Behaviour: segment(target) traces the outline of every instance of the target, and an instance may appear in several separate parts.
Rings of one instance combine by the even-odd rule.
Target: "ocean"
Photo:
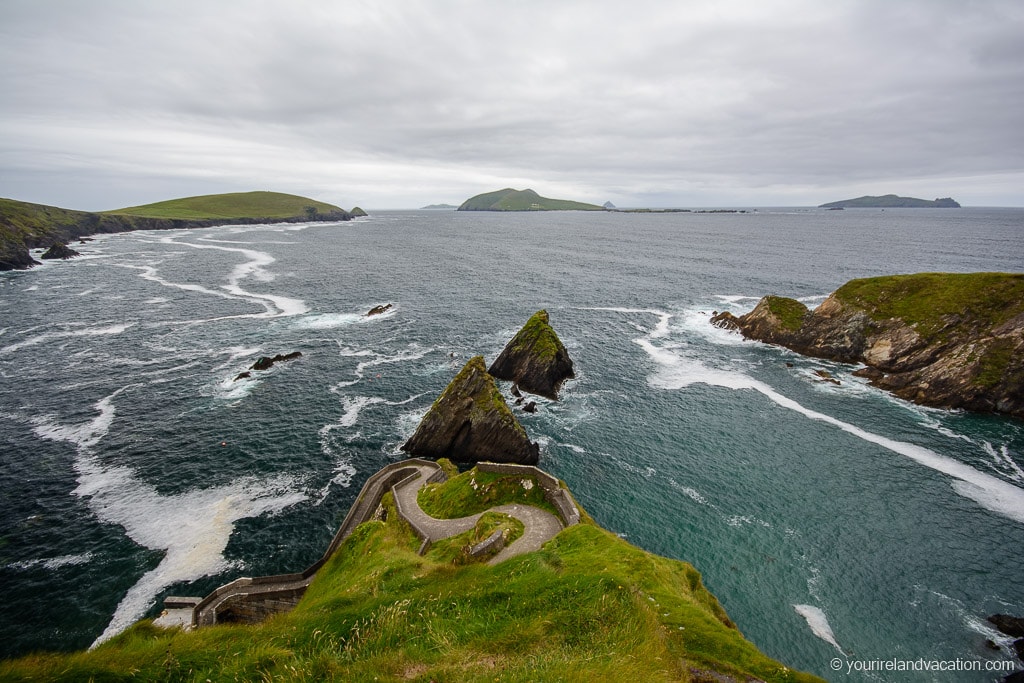
[[[1002,662],[1010,642],[983,621],[992,612],[1024,615],[1024,422],[1007,418],[921,408],[877,390],[850,374],[856,367],[810,359],[714,328],[708,322],[712,311],[746,312],[766,293],[797,297],[812,307],[850,278],[925,271],[1024,271],[1024,209],[817,210],[771,208],[731,214],[381,212],[349,223],[248,226],[106,235],[78,247],[83,257],[0,275],[0,574],[6,605],[0,616],[0,656],[87,647],[160,610],[165,595],[202,595],[235,577],[301,570],[320,556],[367,476],[404,455],[398,450],[439,392],[473,354],[491,360],[531,314],[544,307],[577,366],[558,403],[538,398],[538,413],[517,416],[541,447],[541,466],[565,481],[596,522],[643,549],[692,563],[747,638],[785,664],[836,680],[997,680],[1000,673],[847,672],[847,661],[896,660]],[[295,351],[303,356],[236,380],[257,358]],[[363,313],[385,302],[395,306],[369,319]],[[841,384],[818,381],[816,369],[828,370]]]

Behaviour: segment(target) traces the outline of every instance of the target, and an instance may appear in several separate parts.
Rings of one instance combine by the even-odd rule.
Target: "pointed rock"
[[[415,433],[400,449],[413,456],[437,459],[443,457],[459,462],[477,462],[484,461],[529,464],[537,464],[539,455],[539,446],[530,441],[525,430],[512,413],[505,401],[492,376],[488,373],[482,356],[476,356],[469,361],[445,389],[421,421]]]
[[[574,377],[573,364],[564,346],[550,325],[546,309],[534,314],[507,345],[488,370],[496,378],[514,381],[521,390],[555,400],[560,387],[565,380]]]
[[[67,244],[61,243],[54,243],[40,258],[47,260],[56,259],[67,260],[80,255],[80,253],[68,247]]]

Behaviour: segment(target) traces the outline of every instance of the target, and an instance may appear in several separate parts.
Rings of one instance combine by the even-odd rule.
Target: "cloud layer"
[[[625,205],[813,204],[859,194],[893,192],[928,197],[952,195],[966,204],[1024,205],[1024,5],[1015,0],[964,2],[948,0],[728,2],[480,2],[456,0],[372,2],[175,2],[10,0],[0,10],[0,195],[84,209],[112,208],[188,194],[257,189],[296,192],[346,206],[407,207],[440,201],[458,202],[473,194],[506,186],[532,187],[546,195]]]

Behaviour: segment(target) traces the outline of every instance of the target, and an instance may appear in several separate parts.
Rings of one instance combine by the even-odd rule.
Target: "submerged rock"
[[[505,401],[492,376],[488,373],[482,355],[471,358],[437,399],[420,422],[415,433],[401,448],[412,456],[436,459],[444,457],[457,462],[477,462],[484,461],[529,464],[537,464],[539,456],[539,446],[529,440],[525,430],[515,417]]]
[[[370,309],[365,315],[368,317],[382,314],[393,308],[393,304],[389,303],[385,305],[378,305]]]
[[[494,377],[515,382],[519,389],[557,401],[558,390],[565,380],[574,377],[573,363],[564,346],[550,325],[547,311],[541,310],[534,314],[506,346],[487,371]]]
[[[995,626],[998,630],[1006,635],[1017,638],[1024,637],[1024,618],[1016,617],[1003,614],[993,614],[986,619]]]
[[[47,260],[56,259],[67,260],[81,255],[80,253],[68,247],[67,244],[61,243],[54,243],[40,258]]]
[[[278,362],[285,361],[300,357],[302,356],[301,352],[297,351],[282,355],[278,354],[273,357],[260,357],[249,369],[260,371],[268,369]]]

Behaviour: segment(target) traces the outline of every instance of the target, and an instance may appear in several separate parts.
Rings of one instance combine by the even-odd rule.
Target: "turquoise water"
[[[438,392],[469,357],[482,352],[490,361],[534,310],[547,308],[579,371],[557,404],[539,399],[540,412],[519,417],[542,449],[541,465],[565,481],[597,521],[643,548],[694,563],[744,634],[772,657],[835,680],[908,680],[910,675],[832,673],[829,662],[879,659],[1004,660],[1010,655],[986,650],[984,616],[994,612],[1024,613],[1024,422],[920,408],[889,397],[851,376],[852,367],[806,359],[717,330],[707,323],[711,310],[747,311],[766,292],[799,297],[813,305],[849,278],[901,272],[989,270],[1024,272],[1024,210],[777,210],[741,214],[496,214],[394,211],[338,225],[247,226],[105,236],[81,247],[84,258],[0,276],[0,576],[8,603],[0,619],[0,655],[85,647],[160,609],[163,595],[201,595],[233,577],[299,570],[318,558],[366,477],[391,460]],[[304,356],[238,382],[233,378],[260,357],[299,350]],[[993,680],[995,673],[960,673],[917,680]],[[389,301],[395,309],[367,320],[361,313]],[[817,367],[833,372],[841,386],[815,381]]]

